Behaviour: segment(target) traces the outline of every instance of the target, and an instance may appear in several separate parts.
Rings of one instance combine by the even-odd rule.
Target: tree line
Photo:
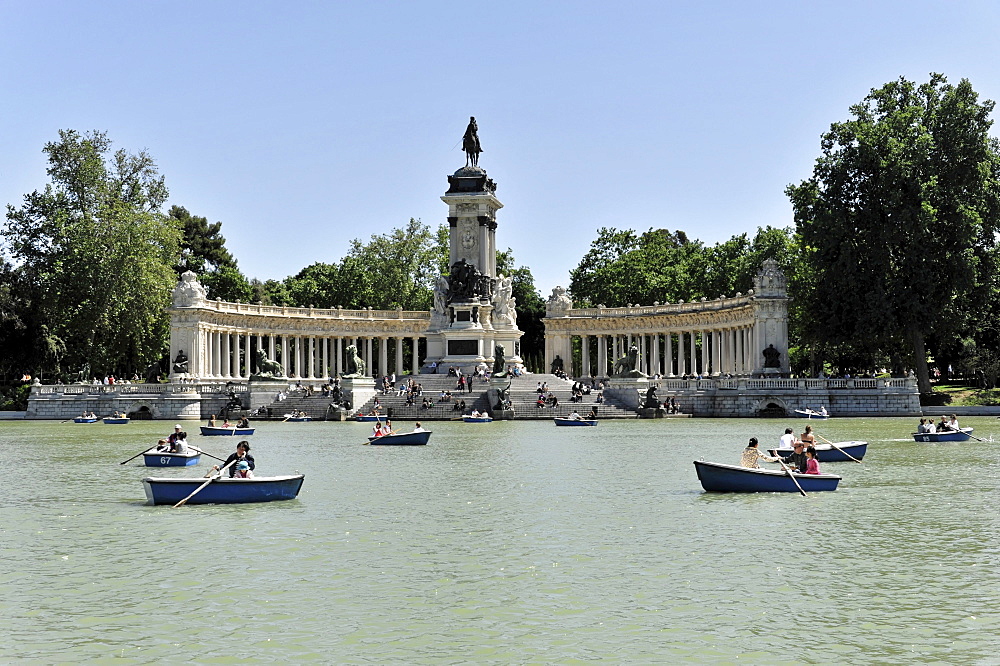
[[[998,225],[1000,221],[1000,146],[989,133],[994,102],[981,100],[966,79],[953,86],[940,74],[920,85],[901,78],[872,91],[820,137],[820,152],[810,177],[786,189],[794,213],[794,227],[761,229],[709,246],[681,231],[602,228],[570,276],[570,292],[577,306],[645,304],[711,299],[748,292],[764,258],[775,258],[789,277],[792,370],[803,373],[916,369],[922,391],[929,391],[929,364],[979,374],[992,386],[1000,369],[1000,327],[992,316],[998,304]],[[193,269],[213,299],[290,306],[427,310],[431,307],[434,277],[448,271],[448,226],[433,228],[415,219],[389,233],[351,242],[347,254],[336,263],[317,262],[282,280],[248,279],[226,247],[221,226],[176,205],[163,212],[169,192],[150,155],[112,149],[107,133],[66,130],[45,146],[49,184],[7,208],[0,265],[0,372],[8,377],[39,375],[47,380],[70,379],[87,363],[92,374],[130,375],[165,355],[169,335],[166,308],[179,273]],[[510,249],[497,253],[498,272],[513,276],[523,354],[539,370],[544,346],[544,305],[529,268],[517,265]]]

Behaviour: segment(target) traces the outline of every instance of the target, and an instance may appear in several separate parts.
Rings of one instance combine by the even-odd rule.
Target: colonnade
[[[729,328],[715,329],[668,331],[652,333],[553,334],[552,348],[574,351],[579,345],[580,353],[575,370],[582,376],[609,376],[616,360],[626,355],[634,344],[639,352],[638,369],[649,376],[709,376],[750,374],[754,370],[760,345],[756,339],[754,326],[738,326]]]
[[[283,366],[286,377],[311,380],[338,376],[346,366],[346,350],[351,345],[355,345],[370,374],[395,374],[400,377],[406,368],[416,375],[420,371],[419,342],[423,336],[344,336],[317,334],[296,334],[260,333],[202,326],[198,329],[194,352],[189,360],[189,374],[203,379],[246,380],[256,371],[256,351],[263,348],[269,360],[275,360]],[[409,354],[404,354],[404,342],[407,338],[410,342]]]

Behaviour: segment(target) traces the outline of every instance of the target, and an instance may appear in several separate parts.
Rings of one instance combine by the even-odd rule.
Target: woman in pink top
[[[807,456],[805,474],[820,474],[818,463],[816,456],[816,450],[814,446],[809,446],[806,450],[806,458]]]

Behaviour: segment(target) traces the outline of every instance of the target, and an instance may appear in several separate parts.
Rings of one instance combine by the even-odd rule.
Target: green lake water
[[[819,433],[835,441],[861,439],[871,442],[865,464],[825,463],[821,469],[844,476],[837,493],[713,495],[702,491],[691,462],[699,458],[736,464],[750,435],[771,447],[788,424],[801,431],[805,421],[706,419],[604,421],[596,428],[555,428],[551,422],[428,423],[434,433],[427,447],[363,446],[371,426],[352,423],[260,423],[251,441],[259,475],[305,472],[304,486],[297,500],[255,505],[156,507],[145,505],[142,477],[203,475],[208,461],[192,468],[157,469],[120,463],[171,430],[172,422],[136,422],[123,426],[0,421],[0,663],[18,663],[655,664],[821,663],[825,664],[1000,663],[1000,582],[997,515],[1000,443],[915,444],[910,437],[916,418],[814,421]],[[225,458],[237,438],[192,436],[192,443]],[[1000,419],[962,418],[978,437],[1000,439]]]

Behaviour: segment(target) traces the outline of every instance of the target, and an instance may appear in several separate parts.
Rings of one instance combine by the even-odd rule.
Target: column
[[[695,375],[699,374],[699,370],[697,348],[696,344],[697,340],[697,332],[693,330],[689,333],[690,337],[690,346],[691,368],[691,374]]]
[[[220,374],[222,378],[231,378],[231,336],[228,332],[224,333],[220,332],[221,345],[220,364]]]
[[[379,371],[380,375],[388,375],[388,337],[379,337],[378,340],[379,348],[378,352],[379,360]]]
[[[652,336],[652,373],[654,376],[661,373],[660,368],[660,334],[658,332]]]
[[[364,357],[369,376],[374,376],[372,367],[373,337],[366,337],[362,339],[364,347]]]
[[[581,335],[581,373],[583,377],[589,377],[591,364],[590,361],[590,335]]]
[[[333,370],[335,377],[339,377],[343,370],[342,362],[343,360],[343,338],[338,336],[334,341],[334,354],[335,352]]]
[[[675,376],[674,370],[673,349],[673,335],[670,331],[665,334],[665,356],[664,373],[666,377],[671,377]]]
[[[677,348],[677,375],[682,376],[687,373],[684,351],[684,335],[683,331],[678,331],[677,336],[678,341]]]
[[[245,365],[245,373],[241,374],[241,378],[249,380],[249,378],[252,374],[252,362],[253,358],[251,352],[251,333],[247,331],[244,335],[245,347],[244,346]]]
[[[418,375],[420,370],[419,359],[419,338],[415,336],[411,338],[412,342],[412,366],[411,373],[414,375]]]

